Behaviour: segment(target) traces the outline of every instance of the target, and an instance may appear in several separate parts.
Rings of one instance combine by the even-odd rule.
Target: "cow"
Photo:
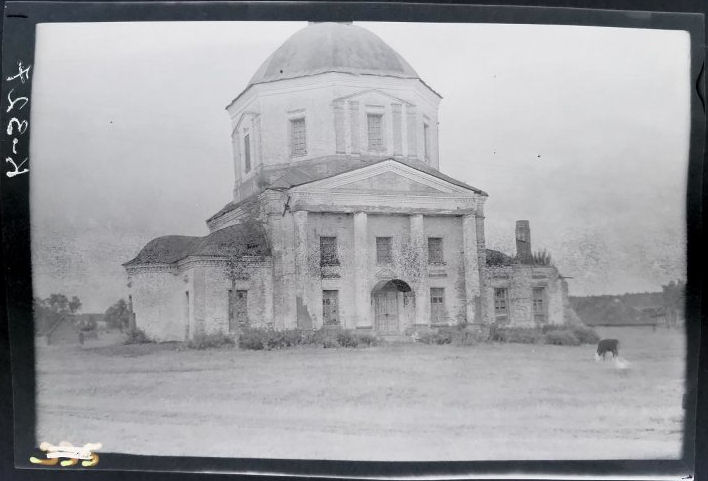
[[[606,353],[611,353],[613,358],[616,358],[618,355],[618,351],[619,341],[615,339],[603,339],[599,341],[595,357],[598,361],[601,357],[604,361]]]

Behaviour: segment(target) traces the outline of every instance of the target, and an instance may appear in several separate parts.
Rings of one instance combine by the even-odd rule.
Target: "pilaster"
[[[402,124],[401,126],[402,118],[401,112],[402,110],[402,105],[395,103],[391,104],[392,112],[393,144],[393,155],[397,156],[402,155]]]
[[[297,319],[295,292],[293,287],[295,280],[295,273],[293,223],[293,216],[289,212],[282,216],[278,215],[271,216],[271,221],[273,225],[272,247],[273,267],[273,296],[274,328],[279,330],[295,328]]]
[[[354,217],[354,284],[355,314],[355,325],[359,328],[366,328],[371,327],[370,310],[370,294],[368,288],[368,221],[366,212],[355,212]]]
[[[430,293],[427,264],[427,257],[424,226],[424,218],[422,214],[414,214],[409,217],[410,221],[410,238],[411,246],[415,253],[416,265],[414,269],[419,275],[418,280],[415,284],[414,288],[415,294],[415,325],[419,326],[430,325]]]
[[[353,154],[358,154],[360,151],[360,138],[361,134],[359,126],[360,117],[359,110],[359,101],[349,101],[350,113],[350,130],[351,140],[350,138],[351,152]]]
[[[468,323],[480,323],[481,312],[479,307],[481,302],[481,286],[478,243],[477,232],[477,216],[473,214],[462,215],[463,252],[465,279],[465,295],[466,319]]]
[[[418,154],[417,135],[416,137],[417,129],[417,124],[416,107],[408,105],[406,108],[407,114],[407,145],[408,157],[413,159],[417,158]]]
[[[334,102],[333,107],[334,111],[335,133],[335,143],[336,153],[345,153],[345,115],[343,101],[339,100]]]
[[[309,279],[307,226],[308,211],[297,211],[293,213],[294,231],[294,260],[295,282],[294,286],[296,302],[297,316],[297,327],[300,329],[312,329],[314,323],[314,319],[312,299]]]

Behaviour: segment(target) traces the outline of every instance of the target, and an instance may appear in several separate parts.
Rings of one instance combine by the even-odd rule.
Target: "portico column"
[[[355,324],[357,328],[367,328],[371,327],[370,311],[370,294],[368,290],[368,237],[367,214],[364,212],[358,212],[354,214],[354,245],[354,312]]]
[[[309,279],[308,258],[307,225],[308,211],[297,211],[293,213],[294,225],[295,272],[295,285],[293,286],[295,290],[297,315],[297,327],[301,329],[312,329],[314,324],[314,310],[315,306],[312,305],[312,299]]]
[[[482,320],[477,317],[478,310],[481,314],[481,310],[477,307],[481,301],[480,271],[478,249],[477,229],[478,225],[476,214],[469,214],[462,217],[463,244],[463,252],[465,279],[465,295],[466,317],[468,323],[480,323]]]
[[[425,241],[424,222],[422,214],[415,214],[410,216],[410,235],[411,245],[416,255],[413,257],[418,260],[415,269],[419,276],[414,288],[415,292],[415,325],[419,326],[430,325],[430,311],[429,284],[427,264],[427,257],[425,249],[426,245]]]

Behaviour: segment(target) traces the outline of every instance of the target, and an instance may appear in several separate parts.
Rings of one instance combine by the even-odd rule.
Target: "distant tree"
[[[107,326],[120,329],[121,331],[129,327],[131,313],[127,303],[124,299],[120,299],[106,310],[104,316]]]
[[[33,309],[34,325],[36,333],[40,334],[45,332],[49,329],[61,318],[60,314],[52,310],[44,300],[37,298],[33,298]]]
[[[74,314],[81,309],[82,304],[78,297],[74,295],[68,303],[68,307],[71,313]]]
[[[55,312],[60,313],[69,313],[69,301],[66,295],[62,294],[52,294],[44,300],[45,305]]]
[[[685,290],[685,282],[679,280],[676,282],[672,281],[667,285],[662,286],[663,304],[666,314],[667,324],[672,327],[675,327],[680,325],[684,318]]]
[[[49,329],[59,321],[76,312],[81,306],[80,300],[74,295],[70,302],[66,295],[58,293],[54,293],[45,299],[33,298],[33,306],[35,329],[37,333],[42,333]]]

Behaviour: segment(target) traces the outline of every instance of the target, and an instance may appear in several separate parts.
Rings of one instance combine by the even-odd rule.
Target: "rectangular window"
[[[429,160],[430,156],[430,131],[428,123],[424,123],[423,127],[424,133],[423,137],[424,141],[424,155],[426,160]]]
[[[336,237],[320,237],[320,253],[321,257],[320,264],[322,266],[326,266],[339,265],[338,257],[337,252],[337,241]]]
[[[291,156],[302,156],[307,154],[306,139],[306,131],[305,118],[299,118],[290,120],[291,134]]]
[[[392,261],[392,237],[376,237],[376,258],[377,264],[390,264]]]
[[[445,321],[445,311],[444,292],[444,288],[430,288],[431,323],[440,323]]]
[[[338,290],[323,290],[323,321],[325,325],[339,325],[338,308]]]
[[[380,151],[384,150],[383,135],[383,115],[379,114],[367,114],[368,144],[368,149],[371,151]]]
[[[508,320],[508,288],[494,288],[494,306],[495,316],[496,320],[504,322]]]
[[[244,137],[244,164],[245,172],[248,173],[251,169],[251,154],[250,139],[250,135],[246,134]]]
[[[429,237],[428,240],[428,264],[444,264],[443,247],[443,239],[438,237]]]
[[[533,306],[534,320],[537,324],[542,324],[546,322],[546,312],[545,291],[545,287],[534,287],[532,291]]]

